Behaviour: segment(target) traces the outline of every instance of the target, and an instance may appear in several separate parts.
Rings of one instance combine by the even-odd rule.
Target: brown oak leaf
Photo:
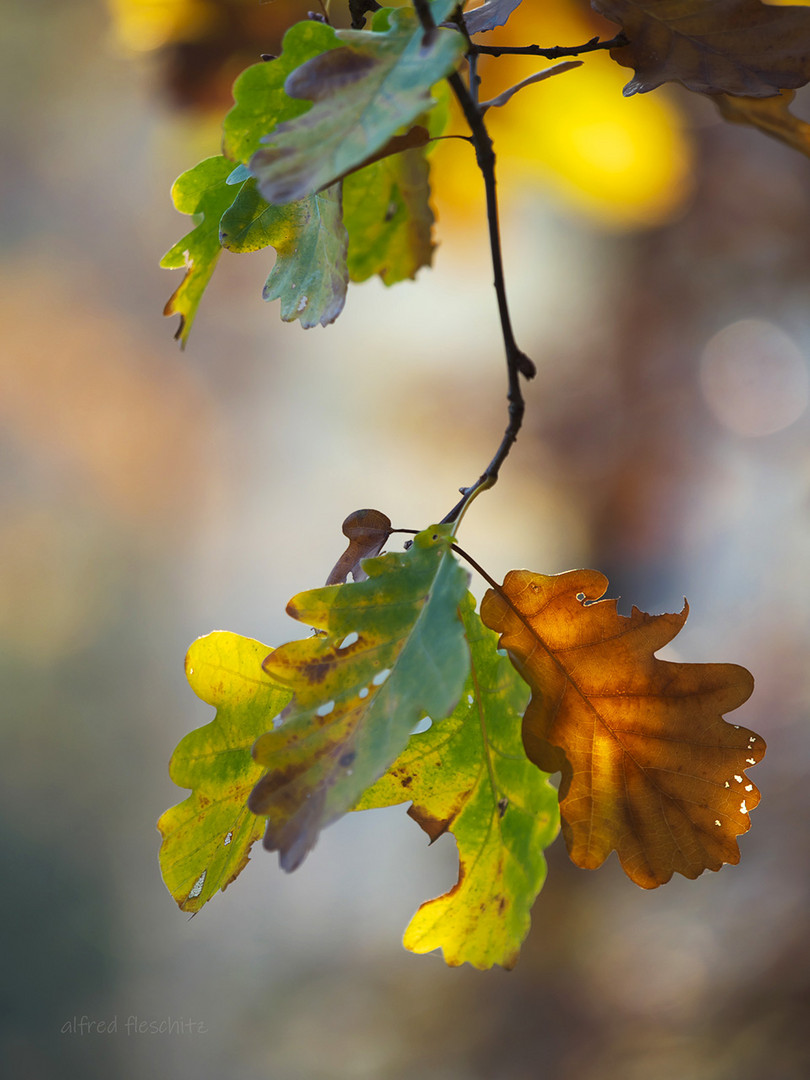
[[[350,541],[346,550],[335,565],[327,578],[326,585],[345,583],[350,573],[356,582],[367,577],[361,566],[361,560],[378,555],[391,532],[391,521],[384,513],[373,509],[361,509],[350,514],[343,522],[342,531]]]
[[[748,700],[754,683],[748,670],[732,664],[697,664],[662,661],[653,655],[676,636],[686,620],[687,604],[680,614],[648,615],[634,607],[629,617],[619,615],[615,600],[601,600],[608,580],[596,570],[577,570],[552,577],[521,570],[508,573],[501,588],[488,590],[480,609],[483,622],[501,635],[500,643],[533,691],[523,722],[524,745],[529,758],[546,772],[562,771],[559,793],[563,831],[572,861],[582,868],[597,868],[614,849],[627,875],[641,887],[652,888],[668,881],[676,871],[689,878],[740,860],[736,837],[750,828],[749,813],[759,802],[759,793],[744,772],[763,757],[766,745],[758,734],[724,721],[721,716]]]
[[[810,9],[797,6],[775,7],[753,0],[591,0],[594,10],[622,26],[630,44],[611,50],[611,57],[623,66],[635,68],[635,77],[623,88],[625,96],[647,92],[668,81],[680,82],[691,90],[707,94],[724,93],[766,98],[784,89],[795,89],[810,81]]]

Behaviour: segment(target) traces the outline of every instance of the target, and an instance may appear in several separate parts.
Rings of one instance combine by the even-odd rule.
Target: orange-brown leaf
[[[668,81],[679,81],[692,91],[711,94],[722,92],[764,98],[784,89],[796,89],[810,80],[810,11],[800,6],[774,7],[752,0],[592,0],[592,6],[601,14],[622,26],[630,44],[611,50],[611,57],[622,65],[635,68],[635,76],[623,91],[625,95],[649,91]]]
[[[572,861],[584,868],[597,868],[614,849],[630,879],[648,889],[664,883],[676,872],[693,879],[705,870],[740,861],[736,837],[750,828],[748,813],[760,799],[744,770],[761,759],[766,748],[761,737],[721,718],[749,698],[754,683],[749,671],[736,665],[674,663],[657,659],[654,654],[676,636],[686,620],[687,607],[679,614],[649,615],[634,608],[629,618],[618,614],[615,600],[601,600],[608,580],[595,570],[577,570],[553,577],[517,570],[508,573],[500,590],[489,589],[480,610],[484,623],[501,635],[500,643],[533,690],[522,728],[527,755],[545,772],[561,771],[560,802],[564,834]]]

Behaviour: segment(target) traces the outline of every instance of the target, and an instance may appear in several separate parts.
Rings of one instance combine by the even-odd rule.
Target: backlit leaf
[[[349,235],[348,264],[351,281],[362,282],[377,273],[388,286],[416,276],[419,269],[431,264],[434,249],[433,236],[434,215],[430,202],[430,158],[437,139],[446,129],[450,111],[450,94],[448,84],[444,81],[434,86],[431,92],[437,103],[428,113],[417,118],[418,124],[408,132],[423,131],[426,137],[423,143],[400,154],[363,167],[344,180],[344,218]]]
[[[263,835],[264,823],[247,809],[247,797],[264,770],[251,756],[252,744],[290,700],[290,692],[272,681],[260,668],[270,649],[261,643],[232,633],[216,632],[194,641],[186,657],[186,675],[193,690],[202,700],[216,708],[216,716],[210,723],[186,735],[176,748],[170,763],[170,778],[179,786],[193,789],[188,799],[166,811],[157,823],[163,839],[160,851],[160,864],[165,884],[183,911],[196,912],[218,891],[232,882],[248,862],[251,845]]]
[[[430,264],[434,247],[432,236],[434,217],[429,201],[429,166],[424,150],[414,149],[386,158],[351,175],[344,182],[344,214],[349,233],[348,266],[351,280],[361,283],[377,273],[387,286],[414,277],[419,269]]]
[[[237,252],[255,251],[271,245],[276,249],[276,262],[267,279],[262,295],[266,301],[281,299],[281,316],[284,321],[299,319],[304,328],[329,324],[335,320],[344,306],[348,284],[347,255],[347,234],[343,225],[339,184],[298,202],[280,206],[270,206],[257,191],[254,180],[245,183],[238,197],[221,219],[221,242],[224,247]]]
[[[718,92],[764,98],[784,89],[796,89],[810,80],[810,11],[801,7],[774,7],[752,0],[592,0],[593,9],[622,26],[631,43],[611,51],[611,56],[622,65],[635,69],[635,76],[624,88],[625,96],[647,92],[668,81],[676,81],[697,92],[713,94]]]
[[[323,327],[334,321],[343,309],[348,285],[347,252],[348,237],[342,222],[341,187],[340,182],[314,195],[285,207],[284,229],[274,242],[277,253],[277,259],[261,294],[266,301],[281,299],[281,316],[284,321],[299,319],[303,328],[310,328],[320,323]]]
[[[782,91],[778,96],[766,98],[750,98],[716,94],[713,98],[724,118],[731,122],[752,125],[764,133],[778,139],[807,156],[810,156],[810,124],[794,115],[790,110],[789,106],[795,95],[793,91]]]
[[[225,180],[233,169],[233,163],[223,156],[215,156],[204,160],[176,180],[171,191],[175,208],[183,214],[195,215],[198,219],[194,229],[174,245],[161,259],[160,266],[169,269],[186,268],[184,279],[164,307],[164,316],[180,314],[180,323],[175,336],[185,346],[203,293],[214,271],[221,249],[219,237],[219,224],[221,216],[234,200],[239,190],[225,184]]]
[[[572,860],[583,868],[596,868],[615,849],[626,873],[639,885],[650,889],[669,880],[675,871],[693,879],[706,869],[740,861],[736,837],[750,828],[749,811],[757,805],[760,794],[744,773],[764,756],[764,740],[746,729],[726,723],[721,716],[745,702],[754,688],[750,673],[737,665],[672,663],[657,659],[654,654],[679,633],[688,612],[651,616],[634,608],[630,617],[619,616],[614,599],[596,602],[604,593],[608,580],[597,571],[581,570],[550,577],[525,571],[511,571],[500,590],[488,590],[480,610],[484,623],[501,635],[500,642],[533,690],[523,723],[524,744],[529,757],[547,772],[561,771],[560,800],[564,834]]]
[[[406,746],[411,730],[426,713],[439,720],[450,713],[459,700],[469,668],[469,654],[457,608],[465,593],[467,577],[450,551],[451,526],[438,525],[417,535],[410,550],[365,560],[366,581],[326,587],[297,595],[288,606],[288,614],[322,631],[309,638],[283,645],[267,658],[266,671],[295,694],[276,729],[261,736],[254,746],[254,757],[268,772],[256,785],[248,801],[253,812],[267,818],[264,847],[279,851],[282,868],[293,871],[314,845],[321,830],[349,810]]]
[[[348,282],[346,259],[348,237],[343,223],[339,185],[288,205],[272,206],[258,193],[254,180],[247,182],[221,223],[221,244],[233,252],[254,251],[273,246],[278,257],[268,277],[262,295],[265,300],[281,300],[281,317],[285,322],[299,319],[304,329],[333,322],[344,308]],[[282,54],[274,60],[251,66],[234,83],[234,104],[223,124],[223,151],[235,161],[245,164],[259,147],[261,138],[283,121],[293,119],[308,109],[308,103],[291,97],[283,89],[287,76],[304,62],[338,46],[331,28],[316,21],[307,20],[293,25],[284,36]]]
[[[295,69],[308,60],[340,45],[331,27],[314,20],[306,20],[293,25],[284,36],[282,54],[273,60],[256,64],[243,71],[236,80],[233,88],[234,106],[226,115],[223,125],[223,153],[234,161],[246,164],[261,144],[261,138],[273,130],[279,123],[299,116],[309,108],[309,103],[289,96],[284,89],[285,80]]]
[[[479,969],[514,966],[530,924],[530,910],[547,874],[543,851],[556,836],[559,826],[556,790],[526,756],[521,742],[521,718],[530,692],[507,659],[497,652],[497,636],[483,626],[469,594],[462,603],[462,617],[471,654],[471,671],[459,703],[450,717],[411,737],[409,745],[380,780],[362,798],[354,809],[367,809],[413,800],[408,812],[434,840],[447,830],[455,836],[459,852],[459,879],[448,893],[422,904],[405,932],[404,945],[419,954],[441,948],[448,965],[468,963]]]
[[[298,67],[284,82],[287,95],[313,102],[312,108],[297,119],[281,124],[263,141],[270,144],[253,155],[248,166],[257,178],[259,189],[269,203],[292,202],[314,193],[369,159],[395,135],[431,106],[430,87],[454,68],[465,50],[464,36],[452,29],[437,29],[427,38],[412,8],[399,8],[380,14],[391,21],[387,30],[377,32],[349,30],[331,31],[341,46],[319,55]],[[437,0],[431,6],[437,23],[453,10],[453,0]]]

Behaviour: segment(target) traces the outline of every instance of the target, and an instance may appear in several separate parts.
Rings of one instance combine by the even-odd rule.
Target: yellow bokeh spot
[[[124,48],[136,51],[150,51],[178,41],[191,41],[205,35],[218,21],[219,15],[216,5],[202,0],[107,0],[111,12],[116,38]]]
[[[683,206],[690,192],[691,148],[678,110],[664,91],[624,99],[621,91],[632,72],[618,65],[605,53],[584,54],[582,66],[520,91],[504,108],[492,108],[487,114],[487,123],[498,156],[499,182],[504,192],[541,187],[577,210],[610,227],[629,228],[656,225],[666,221]],[[499,44],[581,44],[600,30],[571,0],[549,0],[538,15],[535,5],[524,5],[492,39]],[[446,145],[437,156],[434,176],[436,195],[442,216],[452,221],[458,211],[478,213],[482,204],[481,183],[471,154]],[[481,63],[483,101],[551,63],[537,58],[504,56]],[[464,132],[464,120],[456,115],[451,131]],[[447,162],[449,175],[442,176],[442,163]]]

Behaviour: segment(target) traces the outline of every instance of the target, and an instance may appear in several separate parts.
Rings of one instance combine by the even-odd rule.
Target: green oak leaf
[[[387,21],[388,30],[368,31],[344,30],[332,31],[340,46],[306,61],[286,78],[285,89],[288,96],[314,102],[311,108],[295,119],[282,123],[261,141],[271,144],[253,154],[248,167],[257,178],[259,190],[270,204],[296,201],[323,188],[369,159],[396,133],[407,126],[431,105],[430,88],[454,69],[466,49],[465,39],[456,29],[440,28],[426,36],[413,9],[399,8],[377,14],[374,25],[381,26],[380,15]],[[436,0],[431,6],[436,23],[443,21],[455,7],[455,0]]]
[[[413,277],[421,267],[430,265],[434,248],[432,237],[434,215],[430,205],[429,156],[434,144],[429,143],[370,164],[345,177],[343,189],[344,220],[349,235],[348,268],[351,281],[362,282],[377,273],[388,286]],[[417,118],[417,124],[426,126],[428,137],[434,139],[443,133],[449,120],[449,86],[442,81],[431,89],[437,104],[426,114]]]
[[[203,293],[214,271],[221,249],[219,237],[219,224],[221,216],[234,200],[236,193],[234,187],[226,185],[225,180],[233,169],[233,163],[223,156],[216,156],[205,159],[179,177],[172,186],[172,198],[176,209],[182,213],[197,216],[195,228],[175,244],[161,259],[160,266],[169,269],[185,268],[186,272],[182,282],[169,299],[164,309],[164,316],[180,314],[180,324],[174,337],[185,346]]]
[[[349,233],[348,270],[351,281],[362,282],[377,273],[387,286],[414,277],[421,267],[430,265],[434,248],[432,233],[434,217],[429,201],[429,166],[423,149],[413,149],[386,158],[348,176],[344,181],[344,219]]]
[[[409,745],[381,779],[363,795],[354,809],[361,810],[413,800],[409,812],[433,840],[448,830],[456,837],[459,854],[459,879],[448,893],[421,905],[405,932],[404,946],[418,954],[441,948],[448,965],[468,963],[479,969],[514,966],[530,924],[530,910],[546,876],[545,850],[560,830],[557,793],[544,774],[525,756],[520,728],[530,692],[507,658],[497,651],[498,636],[484,626],[469,594],[462,604],[462,617],[471,653],[471,671],[460,702],[450,717],[411,737]]]
[[[225,118],[223,125],[223,152],[229,158],[245,164],[260,146],[260,140],[280,123],[298,117],[310,107],[308,102],[288,96],[284,88],[285,80],[294,70],[313,57],[340,46],[331,27],[316,21],[307,20],[294,24],[284,35],[281,55],[274,60],[253,65],[240,74],[233,86],[234,105]]]
[[[286,205],[271,206],[256,191],[255,181],[246,183],[221,221],[220,238],[223,247],[238,253],[256,251],[272,245],[278,257],[262,291],[265,300],[281,299],[281,316],[284,321],[299,319],[304,328],[333,323],[344,307],[348,283],[346,230],[343,224],[339,186]],[[259,146],[261,137],[274,129],[281,121],[293,119],[309,108],[308,103],[288,96],[283,88],[288,75],[307,60],[339,46],[331,26],[308,20],[293,25],[284,36],[282,54],[274,60],[250,66],[234,83],[234,104],[223,124],[223,152],[237,162],[246,163]]]
[[[186,675],[193,690],[202,700],[218,709],[213,721],[183,737],[170,762],[170,778],[179,786],[193,789],[188,799],[164,812],[157,825],[163,837],[159,861],[166,886],[182,910],[196,912],[218,891],[232,882],[248,862],[250,847],[263,833],[264,823],[247,809],[247,797],[264,770],[251,757],[252,744],[289,701],[291,692],[275,683],[260,667],[271,649],[260,642],[231,633],[216,632],[194,641],[186,657]]]
[[[320,193],[294,203],[278,206],[269,205],[256,190],[254,180],[245,183],[232,205],[223,215],[220,226],[220,239],[223,246],[234,252],[249,252],[272,246],[276,249],[277,259],[263,290],[264,300],[281,300],[281,316],[284,321],[299,319],[304,328],[329,324],[335,320],[344,306],[349,278],[347,266],[347,233],[343,224],[340,184],[335,184]]]
[[[363,560],[366,581],[325,587],[297,595],[288,606],[288,613],[321,631],[310,638],[285,644],[266,658],[265,667],[273,680],[289,687],[295,695],[274,729],[259,737],[253,749],[254,759],[267,770],[249,796],[248,808],[267,819],[264,847],[278,851],[282,869],[294,871],[314,845],[321,830],[349,810],[406,746],[411,730],[426,713],[438,719],[449,715],[459,700],[469,669],[469,654],[458,612],[469,578],[451,553],[451,525],[437,525],[417,535],[409,550]]]

